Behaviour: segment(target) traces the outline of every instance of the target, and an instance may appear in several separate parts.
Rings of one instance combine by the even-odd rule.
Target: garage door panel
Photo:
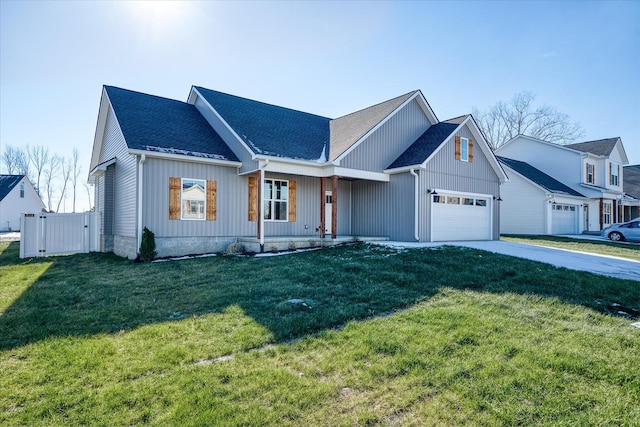
[[[440,197],[434,197],[434,200],[443,201],[446,203],[432,202],[432,210],[433,232],[432,239],[434,241],[477,240],[488,240],[491,238],[489,201],[485,198],[470,196],[451,196],[443,195]],[[458,203],[455,202],[457,198]]]
[[[578,225],[578,209],[576,205],[553,204],[552,207],[551,230],[552,234],[576,234]]]

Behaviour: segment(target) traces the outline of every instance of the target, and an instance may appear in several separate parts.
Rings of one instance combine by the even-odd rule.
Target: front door
[[[332,191],[326,191],[325,194],[325,233],[331,234],[332,218]]]
[[[588,205],[584,205],[583,212],[583,230],[585,231],[589,231],[589,217],[588,212],[589,214],[589,209]]]

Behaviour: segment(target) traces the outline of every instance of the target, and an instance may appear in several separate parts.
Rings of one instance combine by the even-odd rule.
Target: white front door
[[[325,194],[325,233],[331,234],[332,216],[332,191],[326,191]]]

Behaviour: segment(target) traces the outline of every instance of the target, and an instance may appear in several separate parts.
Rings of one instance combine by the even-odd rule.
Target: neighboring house
[[[44,204],[29,180],[25,175],[0,175],[0,231],[20,231],[20,219],[22,213],[39,213],[46,209]]]
[[[508,161],[509,159],[523,162],[543,173],[577,193],[581,198],[574,194],[569,199],[565,194],[562,199],[555,193],[549,193],[551,203],[562,204],[562,213],[564,214],[566,205],[569,212],[576,212],[573,220],[577,225],[571,233],[568,226],[570,219],[566,219],[567,227],[560,233],[556,233],[552,221],[553,213],[547,213],[550,219],[545,228],[545,234],[569,234],[586,231],[595,232],[622,219],[625,202],[623,187],[623,167],[628,161],[622,142],[619,137],[566,145],[558,145],[526,136],[519,135],[497,149],[496,154]],[[537,209],[538,200],[534,198],[528,204],[520,197],[510,200],[503,196],[502,210],[507,215],[519,212],[527,212],[531,209]],[[520,190],[525,191],[529,184],[516,183],[510,183],[509,190],[505,185],[504,192],[519,194]],[[508,231],[525,233],[532,226],[523,224],[522,231]]]
[[[623,211],[623,221],[628,221],[640,217],[640,213],[639,209],[640,205],[640,165],[629,165],[623,167],[624,180],[623,184],[624,194],[625,192]]]
[[[502,203],[500,225],[501,233],[506,234],[576,234],[582,231],[581,226],[584,222],[581,206],[589,202],[587,198],[583,195],[527,163],[498,156],[498,160],[506,167],[509,183],[503,186],[501,190]]]
[[[158,256],[221,251],[235,240],[256,251],[292,247],[376,237],[404,241],[499,239],[499,189],[507,178],[470,114],[440,123],[421,92],[417,90],[336,119],[332,119],[193,86],[186,103],[105,85],[103,89],[90,168],[90,180],[95,183],[95,207],[101,215],[101,250],[132,258],[138,252],[143,226],[155,233]]]

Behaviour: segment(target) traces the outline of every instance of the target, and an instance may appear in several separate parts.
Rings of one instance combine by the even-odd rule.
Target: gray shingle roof
[[[222,160],[238,161],[237,157],[193,105],[183,102],[109,86],[104,86],[129,149],[133,149]]]
[[[22,179],[25,175],[0,175],[0,201],[2,201],[12,190]]]
[[[624,166],[623,171],[623,191],[637,199],[640,199],[640,165],[631,165],[629,166]]]
[[[331,120],[330,125],[330,131],[331,139],[329,160],[334,160],[338,157],[396,109],[417,92],[416,90],[408,93],[347,115]]]
[[[221,116],[255,154],[314,161],[326,161],[329,149],[330,134],[329,125],[331,119],[228,94],[200,87],[194,87]]]
[[[606,156],[610,155],[614,148],[619,138],[615,137],[617,138],[612,138],[590,141],[565,145],[565,147],[580,151],[589,153],[600,156]]]
[[[392,169],[416,165],[418,165],[425,161],[454,131],[459,125],[454,123],[449,123],[445,121],[431,126],[386,169]]]
[[[512,169],[518,173],[551,193],[560,194],[564,194],[573,196],[586,197],[552,177],[525,162],[520,161],[499,156],[496,156],[498,161]]]

